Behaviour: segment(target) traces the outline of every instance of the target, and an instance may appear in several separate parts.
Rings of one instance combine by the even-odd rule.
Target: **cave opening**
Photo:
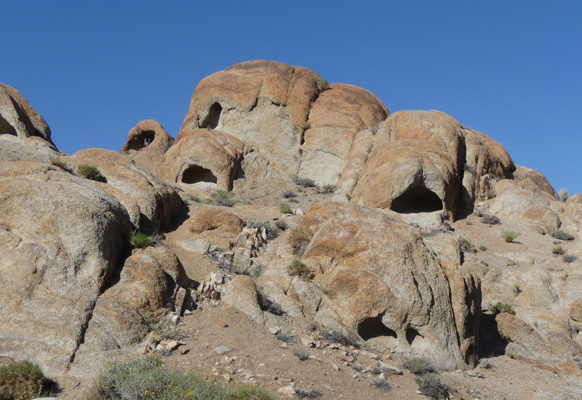
[[[399,213],[414,213],[438,211],[443,209],[443,204],[441,199],[432,191],[425,186],[423,182],[420,182],[410,187],[403,193],[395,199],[392,202],[390,209]]]
[[[137,151],[147,146],[153,142],[155,138],[155,131],[151,130],[143,131],[137,135],[136,135],[128,142],[127,151],[132,150]]]
[[[385,326],[382,322],[382,316],[384,315],[380,315],[372,318],[368,318],[359,323],[357,328],[358,334],[364,341],[380,337],[388,337],[392,338],[397,339],[397,335],[395,331]]]
[[[0,134],[8,134],[17,136],[17,133],[14,127],[6,120],[1,116],[0,117]]]
[[[202,182],[207,183],[211,183],[216,184],[217,180],[216,176],[210,170],[197,165],[191,165],[183,172],[181,182],[188,184],[194,184]]]
[[[211,105],[207,115],[201,123],[200,128],[214,129],[218,126],[223,108],[217,101]]]
[[[410,327],[406,329],[406,339],[409,345],[414,348],[422,348],[424,345],[424,337],[415,329],[411,327]]]

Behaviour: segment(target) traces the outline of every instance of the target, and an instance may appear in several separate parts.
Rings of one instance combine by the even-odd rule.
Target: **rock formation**
[[[174,140],[156,120],[145,120],[139,122],[136,126],[129,131],[127,140],[121,148],[120,153],[129,155],[134,162],[142,168],[147,170],[155,176],[158,172],[160,164],[164,155],[174,142]]]

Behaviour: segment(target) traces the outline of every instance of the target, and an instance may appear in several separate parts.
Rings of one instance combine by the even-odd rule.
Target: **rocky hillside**
[[[420,357],[434,366],[451,388],[451,399],[582,399],[582,281],[581,264],[582,194],[561,200],[541,173],[515,165],[502,145],[439,111],[400,111],[392,114],[372,92],[347,84],[329,84],[314,71],[270,61],[253,61],[236,65],[203,79],[195,89],[184,122],[175,140],[156,120],[141,121],[131,130],[120,152],[90,148],[69,156],[57,150],[46,122],[15,88],[0,86],[0,363],[27,359],[37,363],[64,388],[58,397],[83,399],[106,359],[123,359],[149,352],[161,352],[175,369],[199,368],[221,379],[259,383],[283,399],[316,388],[322,398],[423,398],[403,363]],[[181,342],[167,344],[159,327],[181,332]]]

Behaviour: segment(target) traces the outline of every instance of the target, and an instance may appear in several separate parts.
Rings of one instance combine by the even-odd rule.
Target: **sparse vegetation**
[[[97,167],[90,165],[80,165],[79,167],[78,165],[78,170],[79,174],[87,179],[104,182],[105,178]]]
[[[318,188],[318,193],[323,194],[329,194],[334,192],[337,186],[330,184],[327,185],[323,185],[325,186]]]
[[[356,348],[360,347],[360,346],[356,338],[348,335],[345,335],[340,332],[336,330],[330,331],[322,331],[319,336],[323,339],[333,343],[337,343],[346,346],[352,346]]]
[[[274,227],[268,222],[253,222],[252,224],[251,222],[251,227],[258,230],[260,233],[260,229],[264,227],[266,231],[266,235],[268,240],[273,240],[278,237],[278,229]]]
[[[286,191],[283,193],[283,197],[288,199],[289,198],[293,198],[297,197],[297,194],[292,191]]]
[[[501,234],[501,237],[508,243],[513,243],[516,238],[520,235],[518,232],[510,230],[503,230]]]
[[[555,254],[561,255],[566,253],[566,252],[562,246],[558,245],[552,248],[552,253]]]
[[[5,400],[12,400],[31,399],[46,396],[50,396],[52,391],[56,388],[56,383],[45,376],[39,366],[27,360],[25,360],[0,367],[0,399]]]
[[[310,187],[316,187],[316,186],[315,182],[311,179],[307,178],[296,178],[295,180],[295,184],[297,185],[305,188]]]
[[[390,391],[391,389],[390,385],[389,384],[386,380],[382,379],[377,379],[371,384],[382,392],[386,393]]]
[[[577,257],[573,255],[564,255],[562,258],[562,260],[566,263],[571,263],[578,259],[577,258]]]
[[[465,252],[473,252],[476,250],[475,249],[472,243],[468,240],[464,238],[460,238],[459,237],[458,242],[462,251]]]
[[[141,232],[140,232],[135,231],[130,233],[129,241],[131,246],[133,249],[140,248],[146,248],[154,245],[154,240],[149,236]]]
[[[52,155],[50,158],[51,163],[52,165],[57,167],[68,172],[71,172],[70,168],[68,166],[59,155]]]
[[[193,195],[189,195],[188,194],[187,199],[188,202],[200,203],[204,202],[197,196]]]
[[[482,244],[479,248],[480,251],[487,251],[487,247],[483,245]]]
[[[499,218],[497,216],[485,214],[480,220],[480,222],[485,224],[492,225],[500,224],[501,222]]]
[[[289,227],[289,225],[284,221],[276,221],[275,224],[275,226],[279,229],[283,231],[287,230]]]
[[[565,241],[569,241],[574,240],[574,236],[570,234],[559,229],[557,230],[552,232],[551,235],[553,238]]]
[[[515,284],[512,291],[517,296],[523,292],[520,285],[519,284]]]
[[[306,398],[310,399],[315,398],[321,397],[322,393],[320,391],[316,390],[309,390],[295,389],[296,393],[295,393],[297,397],[301,399]]]
[[[161,340],[179,340],[184,338],[184,335],[179,327],[173,324],[164,316],[159,316],[148,314],[143,315],[144,321],[146,322],[149,331],[153,332],[156,337]]]
[[[502,312],[509,313],[515,315],[516,313],[512,306],[506,303],[497,302],[497,303],[489,305],[488,310],[493,313],[495,314],[504,313]]]
[[[317,88],[319,92],[322,92],[326,90],[331,89],[327,80],[318,80],[317,83]]]
[[[283,202],[279,204],[279,208],[282,213],[285,214],[292,214],[292,211],[293,213],[291,206],[288,204]]]
[[[559,195],[560,199],[562,202],[566,202],[570,196],[569,193],[568,189],[564,188],[562,188],[561,190],[560,188]]]
[[[311,239],[313,234],[309,228],[298,227],[291,230],[289,235],[288,240],[292,247],[294,252],[298,255],[302,255]]]
[[[404,362],[403,367],[408,370],[412,373],[416,375],[421,375],[433,372],[435,372],[434,368],[429,361],[423,358],[416,357],[407,360]]]
[[[289,275],[294,276],[299,276],[306,279],[312,279],[314,276],[313,270],[303,263],[298,260],[294,260],[293,262],[288,268]]]
[[[309,359],[309,354],[308,354],[305,352],[298,350],[294,350],[293,353],[300,361],[304,361],[308,359]]]
[[[213,193],[212,194],[212,199],[215,205],[219,206],[232,207],[236,204],[236,203],[233,198],[233,194],[234,193],[223,190],[218,189]]]
[[[294,341],[294,337],[291,335],[283,331],[280,331],[275,335],[277,339],[285,343],[290,343]]]
[[[449,399],[449,393],[453,390],[447,385],[442,383],[436,375],[432,374],[428,374],[415,378],[415,380],[422,394],[436,400],[444,400]]]

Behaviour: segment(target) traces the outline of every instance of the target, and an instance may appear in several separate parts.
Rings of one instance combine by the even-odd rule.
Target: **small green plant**
[[[292,191],[286,191],[283,193],[283,197],[288,199],[289,198],[293,198],[297,197],[297,194]]]
[[[288,240],[292,247],[294,253],[298,255],[302,255],[311,239],[313,234],[309,228],[296,227],[289,233]]]
[[[189,202],[198,203],[202,203],[203,201],[197,196],[193,195],[189,195],[188,194],[187,199]]]
[[[292,214],[293,212],[290,205],[282,202],[282,203],[279,204],[279,208],[282,213],[287,214]]]
[[[486,369],[490,369],[493,367],[491,363],[489,358],[482,358],[481,360],[480,358],[479,365],[480,367]]]
[[[327,80],[318,80],[317,83],[317,88],[319,92],[322,92],[326,90],[331,89]]]
[[[298,260],[294,260],[289,266],[288,269],[289,275],[294,276],[298,276],[307,279],[312,279],[314,276],[313,270],[303,263]]]
[[[497,302],[497,303],[489,305],[488,310],[489,308],[489,311],[495,314],[504,313],[502,312],[509,313],[515,315],[516,313],[512,306],[506,303]]]
[[[420,392],[424,395],[437,400],[444,400],[449,399],[449,393],[453,390],[447,385],[442,383],[436,375],[432,374],[429,374],[414,378],[419,388]]]
[[[287,230],[289,227],[289,225],[284,221],[277,221],[276,223],[275,221],[275,226],[279,229],[283,231]]]
[[[217,206],[233,207],[236,203],[233,199],[233,194],[234,193],[223,190],[220,190],[220,189],[212,193],[212,199]]]
[[[318,189],[318,193],[323,194],[330,194],[334,192],[336,188],[336,186],[331,184],[328,184]]]
[[[480,222],[485,224],[492,225],[500,224],[501,223],[500,219],[496,216],[492,215],[484,215],[480,220]]]
[[[574,236],[570,234],[559,229],[559,230],[554,231],[550,234],[553,238],[565,241],[569,241],[574,240]]]
[[[562,202],[566,202],[570,196],[569,193],[568,189],[564,188],[562,188],[561,190],[560,188],[559,195],[560,199]]]
[[[412,373],[416,375],[423,375],[428,373],[435,372],[435,370],[432,366],[429,361],[423,358],[416,357],[407,360],[404,362],[403,367],[408,370]]]
[[[232,400],[273,400],[273,397],[264,389],[260,387],[256,386],[243,384],[234,389],[231,394],[232,396]]]
[[[295,389],[295,394],[297,398],[304,399],[304,398],[311,399],[318,398],[322,396],[322,393],[318,390],[309,390]]]
[[[565,254],[565,251],[561,245],[557,245],[552,248],[552,253],[557,255],[561,255]]]
[[[564,255],[562,258],[562,260],[566,263],[571,263],[578,259],[577,258],[577,257],[573,255]]]
[[[462,251],[465,252],[474,252],[475,249],[474,248],[473,244],[468,240],[464,238],[460,238],[459,237],[458,242]]]
[[[487,251],[487,247],[483,245],[482,244],[479,248],[480,251]]]
[[[100,170],[96,167],[91,165],[80,165],[79,167],[78,165],[78,170],[81,175],[87,179],[88,179],[96,181],[104,181],[105,177],[101,174]]]
[[[57,167],[65,171],[70,172],[72,171],[59,155],[51,155],[50,160],[52,165]]]
[[[0,399],[5,400],[9,400],[32,399],[38,397],[50,396],[52,391],[56,388],[56,383],[45,376],[39,366],[27,360],[15,363],[4,366],[0,366]]]
[[[378,379],[374,381],[373,381],[372,385],[378,389],[382,392],[386,393],[390,391],[392,389],[391,388],[388,382],[384,379]]]
[[[293,353],[300,361],[304,361],[309,359],[309,354],[308,354],[305,352],[298,350],[294,350]]]
[[[131,246],[133,249],[140,248],[146,248],[154,245],[154,240],[153,242],[152,238],[141,232],[133,231],[135,232],[130,233],[129,241]]]
[[[297,185],[305,188],[310,187],[316,187],[316,186],[315,182],[311,179],[307,178],[296,178],[295,180],[295,184]]]
[[[508,243],[512,243],[520,234],[517,232],[510,230],[503,230],[501,234],[501,237]]]

